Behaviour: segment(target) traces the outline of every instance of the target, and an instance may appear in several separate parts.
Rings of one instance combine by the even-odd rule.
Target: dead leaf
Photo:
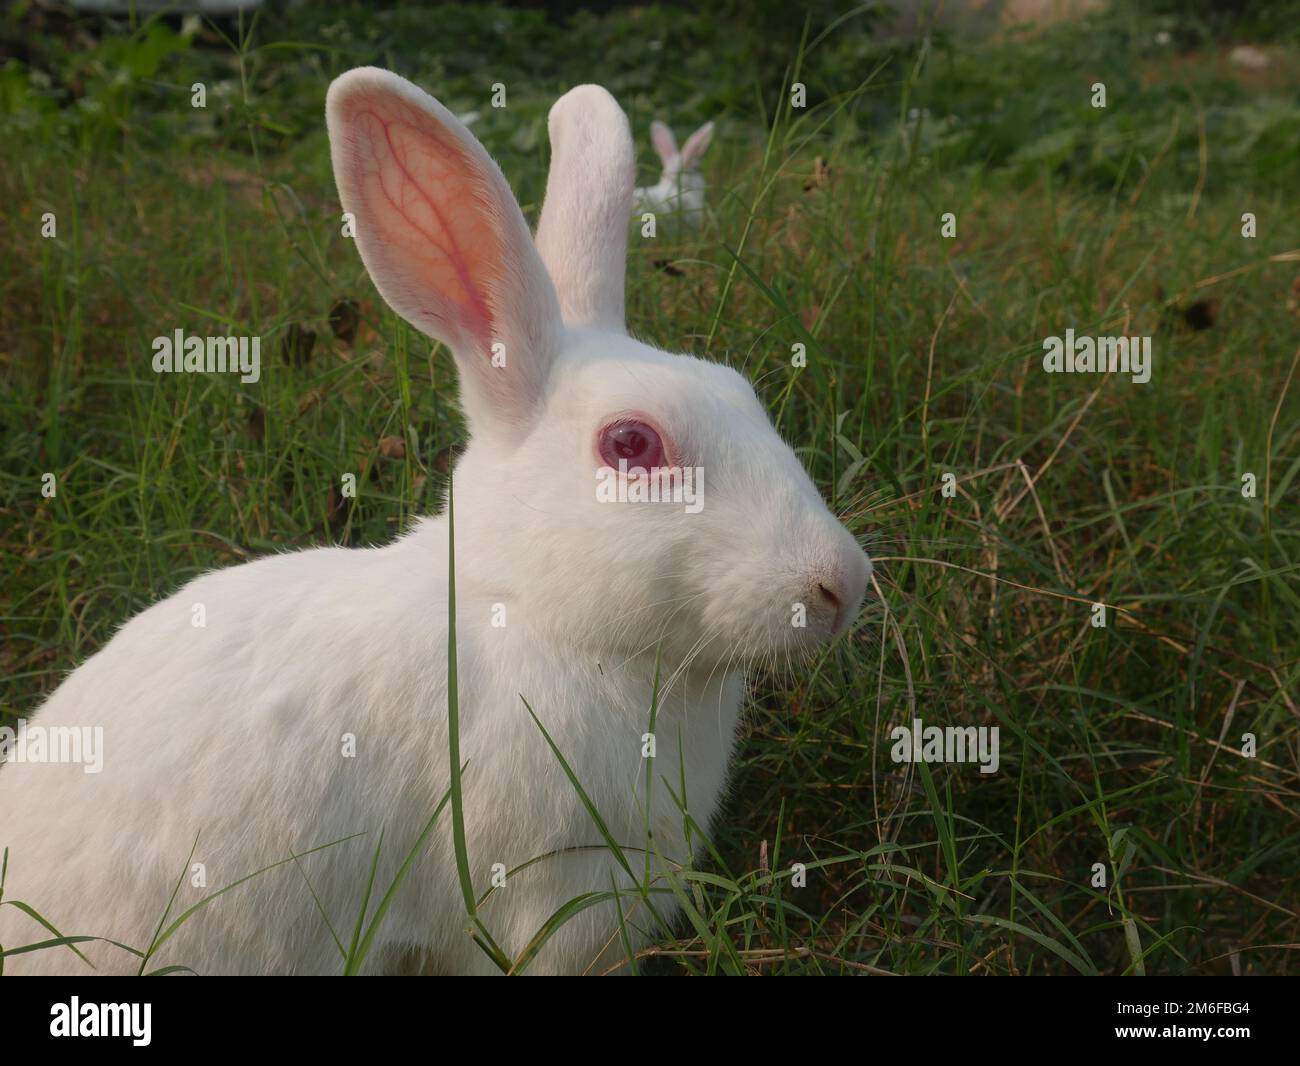
[[[263,443],[265,432],[265,414],[263,409],[260,407],[254,407],[250,413],[247,424],[251,436],[259,443]]]
[[[360,307],[356,301],[345,298],[335,302],[329,314],[329,323],[334,336],[349,345],[354,345],[360,322]]]
[[[1183,310],[1183,318],[1187,325],[1194,330],[1205,330],[1210,328],[1214,325],[1218,315],[1219,301],[1212,299],[1207,299],[1194,302]]]
[[[297,413],[300,417],[321,402],[325,395],[325,390],[318,388],[311,390],[302,396],[298,404]]]
[[[440,449],[435,455],[431,465],[432,469],[444,475],[448,473],[452,466],[463,450],[462,446],[452,445]]]
[[[803,188],[804,192],[809,192],[824,187],[830,183],[832,176],[832,168],[823,156],[815,157],[812,175],[805,182]]]
[[[316,332],[303,328],[299,323],[291,323],[280,340],[280,356],[286,364],[301,368],[309,362],[316,342]]]

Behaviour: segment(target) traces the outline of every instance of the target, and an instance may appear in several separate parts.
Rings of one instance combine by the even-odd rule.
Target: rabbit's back
[[[422,737],[410,725],[416,716],[440,727],[444,652],[411,661],[412,629],[445,615],[445,596],[432,566],[422,572],[411,560],[407,541],[383,550],[320,549],[276,556],[205,575],[138,615],[62,684],[28,724],[30,729],[102,729],[103,767],[95,774],[76,764],[15,762],[0,769],[1,844],[10,848],[10,882],[5,896],[29,902],[67,934],[105,935],[140,948],[147,943],[178,879],[182,879],[173,916],[212,891],[291,854],[370,828],[392,799],[377,783],[384,765],[433,755],[437,729]],[[289,864],[252,880],[208,908],[195,926],[212,930],[230,918],[224,941],[252,968],[278,948],[264,941],[280,923],[234,912],[260,906],[283,911],[302,877]],[[37,925],[6,908],[0,912],[0,937],[7,946],[36,939]],[[12,967],[83,966],[65,950],[20,956]],[[250,961],[237,925],[263,926]],[[331,871],[356,845],[338,845],[329,857]],[[99,959],[130,962],[119,949],[98,948]],[[426,617],[410,613],[417,602]]]

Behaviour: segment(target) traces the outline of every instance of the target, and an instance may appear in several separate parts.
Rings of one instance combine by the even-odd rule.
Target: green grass
[[[1210,52],[1177,55],[1150,47],[1150,25],[1128,14],[1037,39],[891,52],[849,19],[800,57],[798,33],[743,65],[745,27],[650,10],[581,21],[580,31],[607,51],[570,50],[532,15],[511,14],[505,39],[479,26],[453,57],[400,11],[377,28],[343,5],[317,28],[266,23],[240,45],[200,50],[156,24],[93,48],[54,53],[81,105],[13,63],[0,70],[0,120],[12,153],[0,177],[0,285],[4,723],[28,712],[130,615],[204,570],[286,546],[382,542],[445,499],[448,467],[464,438],[449,361],[381,306],[339,221],[320,110],[330,75],[357,62],[391,63],[457,107],[483,106],[489,69],[507,70],[511,107],[485,117],[480,131],[534,219],[545,176],[544,113],[560,90],[586,77],[609,83],[633,116],[645,179],[654,175],[643,126],[660,109],[681,125],[722,114],[709,162],[712,220],[701,234],[632,242],[628,282],[628,323],[645,340],[726,360],[746,372],[833,505],[878,558],[879,597],[848,637],[812,663],[759,676],[726,806],[697,863],[666,885],[686,915],[638,965],[643,973],[1295,973],[1300,867],[1298,512],[1300,228],[1296,48],[1260,79],[1237,75]],[[166,331],[225,332],[263,337],[261,383],[151,372],[150,340]],[[1081,334],[1150,334],[1156,356],[1151,383],[1041,372],[1042,339],[1071,327]],[[894,765],[889,731],[917,716],[934,725],[998,725],[1001,767]],[[738,64],[670,75],[645,34],[733,48]],[[356,969],[375,934],[363,906],[339,969]],[[361,307],[355,342],[334,338],[328,318],[342,298]],[[811,88],[806,112],[783,108],[781,86],[796,68]],[[277,350],[294,327],[317,335],[303,366]],[[209,80],[208,112],[187,106],[192,80]],[[1088,107],[1089,85],[1107,80],[1110,107]],[[357,473],[357,500],[335,494],[342,471]],[[1213,301],[1208,329],[1187,324],[1199,301]],[[38,237],[44,211],[57,214],[58,238]],[[646,785],[682,791],[673,767]],[[1093,602],[1109,604],[1106,628],[1091,626]],[[1258,216],[1258,237],[1240,236],[1245,211]],[[939,234],[946,211],[958,215],[955,240]],[[807,345],[808,367],[791,368],[793,344]],[[41,498],[44,472],[57,475],[58,496]],[[1092,887],[1093,863],[1107,865],[1107,888]],[[1258,737],[1254,759],[1239,753],[1245,732]],[[811,182],[820,155],[830,178]]]

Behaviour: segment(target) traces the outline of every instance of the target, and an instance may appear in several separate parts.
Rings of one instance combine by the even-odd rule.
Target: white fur
[[[604,89],[584,85],[552,110],[553,172],[535,248],[503,176],[466,129],[427,94],[388,72],[360,68],[331,85],[326,111],[341,202],[357,219],[357,246],[382,296],[405,318],[453,348],[473,438],[455,470],[458,661],[466,839],[476,894],[488,890],[492,871],[570,847],[512,875],[480,911],[486,927],[513,958],[566,900],[627,883],[520,697],[525,697],[569,761],[620,844],[645,848],[643,732],[647,731],[657,644],[662,643],[663,680],[651,812],[656,872],[690,857],[674,792],[682,781],[693,821],[708,828],[721,802],[744,689],[744,663],[818,645],[853,619],[871,564],[830,513],[742,377],[722,366],[655,350],[622,330],[622,257],[631,188],[631,145],[625,118]],[[342,967],[320,910],[348,942],[381,831],[384,835],[373,906],[447,788],[447,518],[425,518],[392,545],[365,550],[323,548],[280,555],[204,575],[135,617],[51,695],[33,724],[104,728],[104,771],[17,762],[0,768],[0,846],[10,848],[7,897],[32,904],[65,934],[95,934],[144,948],[180,879],[173,917],[214,890],[295,853],[363,833],[246,881],[189,920],[149,966],[188,965],[203,973],[331,973]],[[389,913],[367,968],[379,972],[417,963],[443,973],[483,973],[493,969],[466,933],[447,809]],[[650,416],[706,473],[704,509],[695,515],[674,504],[597,502],[593,442],[599,428],[624,411]],[[598,971],[623,956],[612,903],[584,910],[545,946],[530,973]],[[68,948],[10,957],[9,973],[88,972]],[[14,907],[0,907],[0,944],[12,948],[50,935]],[[138,964],[118,947],[85,945],[100,972],[130,971]],[[624,902],[635,945],[657,932],[643,905]],[[207,887],[194,887],[187,863],[196,835]],[[807,602],[807,629],[790,627],[793,602]],[[507,344],[507,366],[490,366],[491,344]],[[837,592],[841,610],[816,592],[818,583]],[[356,737],[356,757],[340,757],[347,734]],[[191,625],[196,603],[206,610],[206,628]],[[506,626],[492,626],[496,604],[506,608]]]
[[[662,177],[656,185],[636,188],[633,203],[633,213],[653,212],[680,219],[693,227],[703,223],[707,183],[700,168],[700,162],[712,139],[714,127],[712,122],[706,123],[694,132],[679,152],[671,129],[664,123],[656,121],[652,123],[652,143],[663,165]]]

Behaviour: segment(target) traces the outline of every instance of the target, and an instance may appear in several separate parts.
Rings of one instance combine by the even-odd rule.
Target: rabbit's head
[[[331,85],[326,106],[333,164],[343,208],[354,217],[356,245],[377,288],[392,308],[420,331],[446,344],[455,358],[472,441],[454,470],[457,573],[464,593],[507,605],[507,623],[603,657],[650,651],[662,639],[665,654],[736,663],[814,646],[847,627],[859,609],[870,570],[870,560],[826,506],[795,455],[779,437],[746,379],[724,366],[659,350],[628,335],[624,322],[624,273],[635,158],[626,116],[600,86],[578,86],[550,111],[551,169],[535,242],[502,173],[476,139],[435,99],[392,73],[363,67],[343,75]]]
[[[664,122],[656,120],[651,125],[651,138],[652,144],[663,165],[663,180],[671,182],[684,175],[697,174],[700,170],[700,161],[711,142],[715,125],[709,121],[691,134],[679,152],[672,129]]]

